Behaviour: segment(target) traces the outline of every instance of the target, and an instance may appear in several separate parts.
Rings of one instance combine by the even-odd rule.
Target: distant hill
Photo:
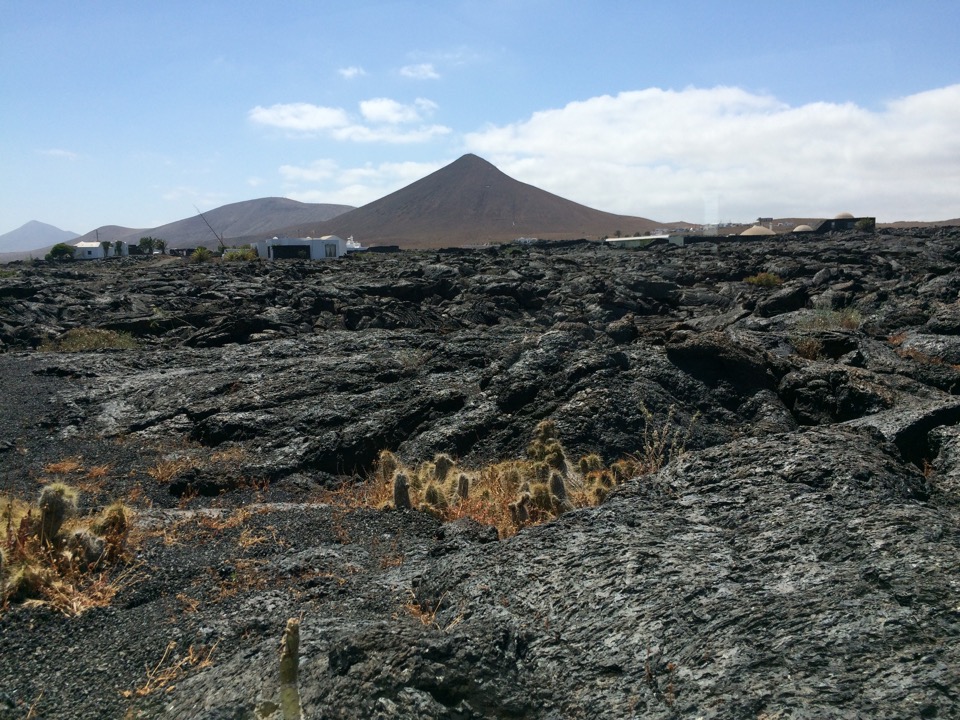
[[[490,163],[475,155],[468,154],[439,170],[387,196],[321,224],[283,228],[283,234],[319,236],[333,234],[346,238],[352,236],[365,246],[394,244],[403,247],[433,247],[505,242],[521,237],[535,237],[547,239],[612,236],[619,231],[624,235],[651,230],[660,224],[645,218],[612,214],[587,207],[509,177]]]
[[[960,217],[955,219],[940,221],[898,221],[891,223],[878,223],[881,227],[900,228],[927,227],[935,227],[960,226]]]
[[[69,242],[79,237],[78,233],[62,230],[52,225],[37,221],[29,221],[21,227],[0,236],[0,253],[22,252],[54,245],[61,242]]]
[[[77,241],[96,241],[98,230],[100,241],[108,240],[112,241],[123,240],[135,245],[141,237],[149,236],[166,240],[168,248],[207,246],[214,249],[219,242],[207,223],[222,237],[227,245],[236,244],[239,238],[276,234],[279,228],[320,223],[352,209],[347,205],[303,203],[285,198],[271,197],[229,204],[185,219],[148,229],[131,229],[108,226],[80,237]]]

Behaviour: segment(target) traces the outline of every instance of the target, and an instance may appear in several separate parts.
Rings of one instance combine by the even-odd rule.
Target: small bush
[[[196,248],[187,259],[189,263],[200,264],[210,262],[213,258],[213,253],[206,247],[201,246]]]
[[[783,280],[778,274],[767,272],[762,272],[744,279],[745,283],[761,287],[775,287],[783,284]]]
[[[862,218],[855,223],[855,228],[858,232],[867,233],[874,233],[876,228],[876,223],[874,218]]]
[[[795,338],[791,338],[790,342],[798,356],[810,360],[815,360],[819,359],[823,350],[823,346],[821,342],[815,338],[807,337],[799,337]]]
[[[259,259],[257,252],[254,248],[250,247],[245,248],[234,248],[225,252],[223,256],[223,260],[229,262],[251,262]]]
[[[847,329],[852,330],[858,329],[863,320],[860,312],[854,308],[844,308],[840,310],[834,310],[824,307],[815,308],[813,317],[802,325],[811,328],[825,330]]]
[[[39,347],[39,351],[50,352],[83,352],[113,349],[118,350],[130,350],[137,349],[139,345],[136,339],[128,333],[92,328],[75,328],[67,331],[57,338],[45,340]]]

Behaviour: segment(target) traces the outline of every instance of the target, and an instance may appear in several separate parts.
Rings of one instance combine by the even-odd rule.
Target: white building
[[[335,235],[329,235],[318,238],[284,238],[275,237],[258,241],[251,243],[251,247],[255,248],[262,259],[330,259],[341,257],[347,253],[347,242]]]
[[[117,251],[116,243],[104,241],[105,242],[85,241],[75,244],[74,259],[102,259],[106,257],[127,256],[129,251],[128,243],[121,241],[119,254]]]

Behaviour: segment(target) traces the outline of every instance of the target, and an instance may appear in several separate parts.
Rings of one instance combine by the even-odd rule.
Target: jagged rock
[[[277,649],[288,618],[301,618],[299,690],[305,716],[397,718],[724,717],[951,717],[960,680],[955,585],[960,572],[960,409],[954,314],[960,283],[956,232],[938,229],[916,237],[907,231],[819,238],[731,241],[621,253],[587,243],[353,256],[331,263],[288,262],[194,266],[145,259],[30,268],[0,279],[1,470],[5,492],[34,501],[38,480],[79,463],[64,479],[82,483],[81,515],[122,497],[134,505],[129,584],[120,583],[110,604],[69,618],[30,604],[5,607],[0,642],[0,717],[272,717],[281,708]],[[642,450],[651,430],[677,440],[660,470],[620,482],[603,503],[506,538],[468,518],[444,525],[428,512],[392,511],[386,477],[372,502],[332,490],[371,474],[380,451],[389,448],[410,467],[447,452],[466,473],[487,462],[523,457],[535,426],[549,418],[570,459],[596,452],[606,463]],[[139,349],[65,353],[36,352],[43,340],[82,326],[121,330],[138,338]],[[775,272],[787,281],[779,292],[741,282],[760,272]],[[517,520],[536,511],[522,485],[509,501]],[[178,668],[170,687],[137,694],[163,668]],[[569,501],[584,489],[572,464],[563,478]],[[827,310],[856,310],[863,322],[849,329]]]

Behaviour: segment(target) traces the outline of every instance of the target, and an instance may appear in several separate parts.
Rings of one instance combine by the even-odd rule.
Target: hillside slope
[[[611,236],[618,232],[629,234],[652,229],[660,224],[647,218],[618,215],[601,211],[576,203],[510,177],[485,160],[473,154],[467,154],[443,168],[385,197],[311,228],[309,234],[314,236],[330,234],[353,238],[365,245],[395,244],[406,247],[457,246],[510,241],[520,237],[536,237],[550,239]]]

